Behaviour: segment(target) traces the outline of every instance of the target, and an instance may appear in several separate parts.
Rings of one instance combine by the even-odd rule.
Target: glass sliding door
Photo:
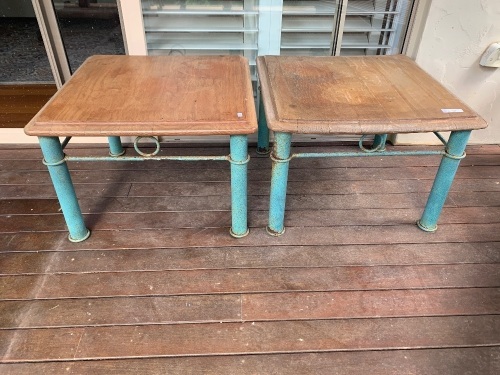
[[[0,87],[0,128],[23,128],[29,121],[57,90],[83,62],[87,57],[97,54],[125,54],[118,9],[116,0],[1,0],[0,5]]]
[[[56,88],[49,61],[39,29],[33,8],[30,0],[1,0],[0,5],[0,60],[0,128],[23,128],[27,123],[55,92]]]
[[[341,16],[341,27],[337,41],[336,54],[345,55],[380,55],[401,53],[401,49],[408,23],[410,12],[413,4],[413,0],[348,0]]]
[[[271,52],[286,55],[364,55],[401,53],[402,46],[414,0],[140,0],[147,54],[239,54],[247,56],[253,67],[256,55]],[[258,43],[263,40],[268,41],[270,45],[263,46]]]
[[[335,16],[337,13],[337,0],[321,1],[303,1],[283,0],[281,39],[280,55],[307,55],[320,56],[331,55],[335,28]]]
[[[60,33],[71,72],[74,72],[88,57],[98,54],[125,54],[124,44],[121,29],[119,14],[116,0],[52,0],[53,5]]]
[[[143,40],[135,38],[134,49],[141,54],[157,55],[194,54],[239,54],[248,57],[254,81],[254,94],[258,95],[255,65],[256,56],[269,54],[274,55],[336,56],[357,55],[380,55],[401,53],[412,10],[417,0],[121,0],[123,13],[127,2],[127,18],[132,20],[139,10],[143,17],[134,24],[142,22]],[[127,34],[135,37],[138,29],[131,27]],[[124,24],[126,30],[130,25]]]
[[[377,55],[400,53],[414,0],[309,0],[303,1],[283,0],[281,39],[281,54],[294,55]]]

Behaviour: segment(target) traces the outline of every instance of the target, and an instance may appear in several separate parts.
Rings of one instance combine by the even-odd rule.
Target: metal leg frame
[[[266,120],[264,108],[262,100],[261,99],[259,107],[258,128],[258,140],[256,153],[260,155],[264,155],[269,154],[270,150],[269,145],[269,131]]]
[[[273,150],[271,154],[272,164],[272,173],[270,199],[269,220],[269,226],[266,228],[268,233],[274,236],[279,236],[285,232],[284,223],[284,219],[286,199],[286,194],[290,156],[291,142],[292,135],[289,133],[276,132],[275,134]]]
[[[126,153],[122,146],[120,137],[118,136],[110,136],[109,138],[108,136],[108,141],[110,150],[109,154],[114,157],[119,156],[120,156]]]
[[[385,151],[386,148],[387,134],[376,134],[373,142],[372,148],[375,149],[380,152],[381,151]]]
[[[465,150],[471,131],[456,131],[451,133],[446,149],[439,167],[425,208],[422,217],[417,223],[418,227],[423,230],[429,232],[433,232],[437,230],[437,222],[452,184],[461,159],[465,157]]]
[[[375,134],[373,142],[371,148],[368,148],[364,147],[363,142],[367,135],[362,135],[360,138],[359,143],[359,147],[363,152],[368,153],[378,153],[383,152],[386,150],[386,146],[387,134]]]
[[[283,234],[285,230],[284,219],[289,162],[294,157],[329,157],[395,155],[412,155],[443,154],[442,160],[438,170],[422,216],[417,225],[424,231],[432,232],[437,230],[437,222],[452,184],[461,159],[465,157],[465,150],[471,131],[456,131],[451,133],[445,151],[413,152],[387,152],[380,149],[385,146],[386,135],[379,135],[375,137],[373,148],[363,153],[302,153],[290,155],[291,141],[291,133],[275,133],[275,140],[271,158],[273,162],[270,198],[269,223],[267,230],[269,234],[276,236]],[[362,146],[362,139],[359,146],[364,150]],[[380,151],[375,153],[372,151]]]
[[[230,153],[231,173],[231,198],[232,224],[230,233],[233,237],[240,238],[248,235],[249,231],[247,223],[247,164],[249,160],[248,151],[248,143],[246,135],[234,135],[230,137]]]
[[[69,232],[69,240],[73,242],[82,242],[90,236],[90,231],[86,228],[78,201],[75,192],[59,139],[56,137],[39,137],[39,141],[44,157],[44,163],[48,169],[62,210]]]

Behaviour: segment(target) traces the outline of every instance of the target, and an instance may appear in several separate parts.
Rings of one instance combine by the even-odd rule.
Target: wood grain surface
[[[257,58],[257,65],[262,87],[262,95],[269,128],[275,131],[295,133],[330,134],[368,134],[401,133],[478,129],[486,127],[486,122],[467,106],[421,69],[408,57],[401,55],[391,56],[346,57],[265,56]]]
[[[86,61],[63,87],[26,127],[25,131],[28,135],[45,136],[62,136],[157,135],[197,135],[250,134],[256,130],[256,117],[248,63],[245,58],[237,56],[93,56]]]

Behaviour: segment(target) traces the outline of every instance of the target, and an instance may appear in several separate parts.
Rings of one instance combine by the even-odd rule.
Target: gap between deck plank
[[[84,218],[86,225],[93,230],[128,230],[190,228],[207,228],[230,227],[231,223],[230,210],[225,211],[218,211],[146,212],[85,214]],[[424,208],[406,209],[401,208],[381,209],[362,209],[334,210],[324,207],[323,209],[309,210],[288,210],[285,220],[285,226],[302,227],[330,227],[350,225],[362,225],[366,226],[381,225],[413,224],[421,214]],[[46,231],[65,231],[66,227],[62,215],[58,214],[47,215],[0,215],[0,233],[12,233]],[[444,207],[440,224],[500,223],[500,206],[498,207]],[[267,211],[249,211],[248,216],[249,228],[261,228],[267,225],[268,215]],[[314,208],[314,204],[309,204],[309,208]],[[300,202],[306,206],[308,202]]]
[[[179,296],[169,297],[124,297],[89,299],[67,299],[20,301],[0,301],[0,329],[57,328],[109,326],[127,325],[176,324],[222,322],[346,319],[401,317],[490,315],[499,313],[500,301],[500,288],[450,289],[322,292],[287,292],[268,294],[246,294]]]
[[[35,373],[47,374],[92,375],[133,375],[159,372],[174,375],[235,375],[248,375],[278,373],[285,375],[310,374],[323,375],[331,375],[333,368],[336,375],[368,374],[377,375],[447,375],[467,374],[496,375],[500,372],[500,347],[480,347],[433,349],[335,352],[261,355],[240,355],[193,357],[127,359],[83,361],[22,363],[0,364],[0,372],[5,375],[15,375]]]
[[[220,269],[156,271],[53,274],[5,276],[0,276],[1,300],[15,300],[134,296],[155,296],[205,294],[224,294],[298,291],[296,292],[319,291],[411,289],[486,287],[500,287],[500,263],[489,264],[423,265],[393,266],[353,266],[313,268],[298,267],[294,268]]]
[[[59,251],[37,251],[0,253],[0,269],[3,275],[110,272],[213,269],[248,268],[273,268],[363,266],[376,266],[399,265],[500,263],[500,242],[492,243],[416,244],[350,245],[312,246],[234,247],[159,249],[93,250],[75,250],[63,249]]]
[[[224,168],[194,170],[187,174],[185,169],[180,169],[166,173],[158,173],[158,169],[148,170],[139,169],[135,170],[76,170],[71,172],[71,177],[74,183],[82,183],[100,181],[114,182],[145,183],[189,182],[195,183],[216,182],[230,182],[230,170],[228,166]],[[396,167],[392,168],[367,168],[289,169],[288,181],[305,181],[312,183],[319,181],[339,180],[344,181],[381,181],[394,179],[396,175],[398,180],[434,180],[438,168],[420,167]],[[47,171],[1,171],[3,184],[23,185],[28,184],[50,183],[50,178]],[[500,175],[498,166],[465,166],[458,169],[456,179],[493,179],[498,181]],[[271,177],[271,168],[259,170],[249,170],[248,179],[252,181],[269,182]]]
[[[294,211],[300,211],[304,213],[312,210],[317,211],[334,210],[338,213],[344,211],[345,215],[354,214],[358,209],[367,211],[366,217],[370,217],[369,211],[378,212],[384,217],[390,216],[383,213],[390,207],[401,212],[405,209],[420,211],[415,219],[419,218],[427,200],[427,194],[421,193],[409,193],[407,194],[387,194],[319,195],[306,195],[290,194],[287,198],[287,210],[285,218],[295,215]],[[192,197],[120,197],[102,197],[86,198],[82,197],[79,201],[83,214],[101,215],[115,213],[149,213],[153,215],[157,212],[172,213],[193,212],[228,212],[231,208],[229,195],[222,197],[213,196],[207,197],[198,196]],[[6,220],[11,218],[15,215],[23,215],[27,218],[34,215],[40,216],[46,214],[60,214],[60,205],[56,198],[46,199],[35,199],[10,199],[0,200],[0,216]],[[475,207],[483,207],[485,214],[489,209],[494,210],[500,205],[500,194],[493,192],[479,192],[473,193],[451,192],[445,204],[445,209],[450,211],[453,206],[461,206],[454,209],[471,210]],[[248,196],[250,214],[260,215],[259,211],[267,211],[269,207],[269,198],[265,196]],[[207,215],[217,215],[214,213],[207,213]],[[193,223],[197,222],[193,217]]]
[[[225,323],[104,327],[16,330],[0,330],[0,350],[3,354],[3,362],[54,360],[103,359],[145,357],[161,357],[195,355],[261,354],[341,351],[361,351],[418,348],[451,348],[477,346],[498,346],[500,342],[500,316],[495,315],[479,316],[359,319],[273,322]]]
[[[500,224],[442,224],[435,233],[423,232],[413,224],[407,225],[316,227],[288,227],[285,235],[278,237],[271,237],[266,234],[264,228],[253,229],[248,236],[240,239],[235,239],[230,236],[227,228],[170,229],[146,230],[97,231],[86,241],[79,243],[69,243],[66,232],[40,232],[30,233],[0,234],[0,242],[5,244],[0,252],[25,251],[40,251],[64,249],[72,250],[115,249],[215,247],[240,246],[244,247],[251,246],[308,245],[312,246],[323,245],[348,245],[385,244],[390,237],[390,242],[394,244],[423,243],[500,242]]]

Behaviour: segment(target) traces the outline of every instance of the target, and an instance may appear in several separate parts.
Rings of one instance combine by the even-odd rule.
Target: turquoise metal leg
[[[372,149],[376,149],[378,151],[385,151],[386,147],[385,147],[387,139],[387,134],[376,134],[373,142]]]
[[[284,219],[286,199],[286,194],[291,144],[292,135],[288,133],[275,132],[273,151],[270,158],[273,159],[272,170],[270,200],[269,219],[269,224],[266,231],[273,236],[278,236],[284,233]]]
[[[461,159],[465,156],[465,148],[471,132],[469,131],[456,131],[451,133],[446,149],[439,167],[425,208],[422,217],[417,223],[418,227],[425,231],[432,232],[437,231],[437,222],[442,209],[450,189]]]
[[[75,192],[59,139],[56,137],[39,137],[39,141],[44,157],[44,163],[48,168],[69,232],[69,240],[73,242],[82,242],[90,236],[90,232],[85,226],[83,218]]]
[[[258,125],[258,138],[257,151],[256,149],[257,154],[264,155],[268,154],[270,152],[269,143],[269,131],[266,120],[264,108],[262,100],[260,100],[259,110]]]
[[[387,134],[376,134],[373,141],[372,146],[369,148],[364,147],[363,142],[367,136],[366,134],[361,136],[358,143],[361,150],[366,153],[371,153],[382,152],[386,150],[386,146],[385,148],[387,138]]]
[[[119,136],[109,136],[108,139],[109,146],[110,152],[109,151],[110,156],[120,156],[126,153],[122,146],[121,141]]]
[[[233,237],[240,238],[248,235],[249,231],[247,223],[247,164],[249,160],[248,153],[248,143],[246,135],[234,135],[230,137],[230,151],[231,173],[231,196],[232,224],[230,233]]]

